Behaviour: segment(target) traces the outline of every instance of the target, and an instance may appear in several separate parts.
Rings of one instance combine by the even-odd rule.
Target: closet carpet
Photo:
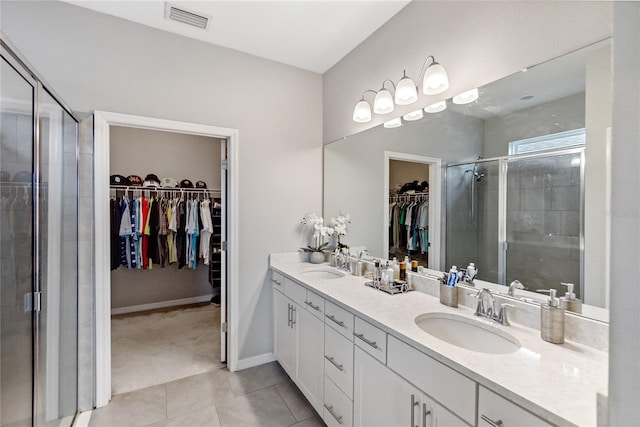
[[[112,342],[112,393],[116,395],[200,374],[222,366],[220,359],[220,308],[210,304],[112,316],[111,324]]]

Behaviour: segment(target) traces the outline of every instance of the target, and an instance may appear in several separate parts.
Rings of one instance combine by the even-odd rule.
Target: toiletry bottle
[[[472,282],[475,278],[477,274],[477,271],[474,263],[470,263],[467,268],[466,270],[466,274],[465,281],[470,282]]]
[[[410,258],[407,256],[405,256],[404,261],[407,267],[407,269],[409,268],[410,264]]]
[[[411,271],[414,272],[418,272],[419,262],[416,260],[412,260],[411,263]]]
[[[582,301],[576,298],[576,294],[573,292],[575,284],[569,283],[561,283],[561,285],[567,287],[567,291],[564,296],[559,299],[564,303],[566,310],[576,313],[582,313]]]
[[[392,287],[394,282],[395,272],[395,270],[391,264],[390,266],[388,262],[386,271],[387,277],[387,285],[390,287]]]
[[[400,276],[399,278],[400,272],[399,265],[398,261],[396,257],[395,258],[394,256],[392,265],[394,272],[393,280],[399,280]]]
[[[564,343],[564,313],[565,311],[562,302],[556,296],[556,289],[550,289],[550,298],[547,304],[541,305],[541,326],[540,324],[541,338],[545,341],[556,344],[560,344]]]
[[[374,259],[373,277],[373,281],[376,282],[380,282],[380,276],[381,278],[380,272],[381,274],[380,267],[380,261],[376,259],[375,261]]]
[[[447,286],[455,286],[458,280],[458,273],[457,266],[453,265],[449,272],[447,284]]]
[[[399,268],[399,280],[404,281],[408,280],[407,279],[406,268],[407,265],[406,262],[401,262]]]

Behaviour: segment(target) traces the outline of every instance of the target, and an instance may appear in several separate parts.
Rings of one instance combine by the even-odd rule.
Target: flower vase
[[[315,264],[320,264],[324,262],[325,260],[325,256],[324,252],[310,252],[309,255],[309,262]]]

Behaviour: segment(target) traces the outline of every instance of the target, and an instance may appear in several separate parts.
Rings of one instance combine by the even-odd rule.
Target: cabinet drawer
[[[271,273],[271,278],[272,286],[274,289],[278,289],[279,291],[283,292],[284,288],[284,278],[281,274],[277,272],[272,270]]]
[[[351,400],[353,397],[353,343],[327,325],[325,325],[324,366],[325,375],[328,376]]]
[[[392,336],[388,336],[388,357],[387,366],[415,385],[437,401],[445,403],[448,409],[456,414],[469,424],[474,425],[476,412],[475,404],[476,400],[475,382]]]
[[[520,407],[500,396],[485,388],[480,385],[479,390],[478,417],[478,427],[490,427],[492,422],[506,426],[512,427],[545,426],[551,426],[551,425]]]
[[[325,301],[325,324],[329,325],[348,339],[353,341],[353,333],[354,315],[332,303],[328,301]]]
[[[352,402],[329,378],[325,376],[324,383],[324,396],[323,419],[328,426],[352,426],[353,424],[352,416],[353,410],[353,406]]]
[[[324,322],[324,299],[310,290],[307,290],[307,296],[305,301],[305,305],[308,311],[309,311],[315,316]]]
[[[301,306],[305,307],[306,294],[307,294],[306,288],[299,284],[287,278],[284,278],[284,291],[285,295]]]
[[[378,328],[363,320],[357,317],[355,318],[354,337],[354,343],[383,363],[386,363],[386,333]]]

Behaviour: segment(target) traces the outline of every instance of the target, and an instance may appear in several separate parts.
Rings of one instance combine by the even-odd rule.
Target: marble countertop
[[[412,292],[392,296],[364,285],[367,279],[347,274],[339,279],[313,279],[303,275],[304,271],[321,268],[332,269],[328,264],[318,265],[302,262],[295,257],[273,254],[270,261],[271,268],[294,280],[303,284],[326,299],[352,312],[419,350],[541,417],[552,424],[563,425],[597,426],[597,392],[606,394],[608,373],[608,354],[584,345],[567,341],[562,346],[542,341],[538,330],[515,324],[503,326],[489,320],[475,317],[472,310],[466,307],[452,308],[440,304],[439,299],[420,292]],[[487,354],[464,349],[453,345],[429,335],[417,326],[414,320],[418,315],[429,312],[440,312],[461,315],[503,330],[517,338],[523,346],[517,352],[508,354]]]

